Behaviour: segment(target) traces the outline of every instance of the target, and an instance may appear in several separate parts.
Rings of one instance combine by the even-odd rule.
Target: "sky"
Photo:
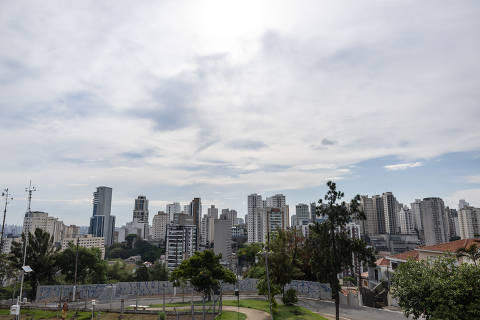
[[[88,225],[92,210],[92,194],[98,185],[113,187],[112,214],[117,215],[117,227],[131,220],[135,197],[145,195],[150,201],[150,217],[173,201],[184,203],[201,196],[205,213],[208,205],[237,210],[242,217],[247,211],[247,194],[257,193],[267,196],[284,193],[292,215],[296,203],[309,203],[324,196],[326,180],[335,180],[348,199],[357,194],[372,195],[390,191],[403,203],[430,196],[442,197],[453,208],[461,198],[480,207],[480,36],[480,1],[61,1],[34,2],[21,0],[0,2],[0,188],[9,188],[15,198],[8,206],[7,223],[21,224],[27,206],[25,188],[31,179],[36,188],[31,209],[45,211],[69,224]]]

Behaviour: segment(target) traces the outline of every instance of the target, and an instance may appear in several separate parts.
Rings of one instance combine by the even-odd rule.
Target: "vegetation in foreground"
[[[417,261],[411,260],[399,266],[395,271],[392,281],[392,292],[397,299],[406,316],[411,316],[415,319],[422,317],[427,320],[432,319],[471,320],[480,319],[480,267],[468,263],[458,264],[455,258],[446,256],[430,261]]]
[[[245,314],[232,311],[223,311],[221,315],[218,316],[214,319],[221,320],[244,320],[246,319],[246,315]]]

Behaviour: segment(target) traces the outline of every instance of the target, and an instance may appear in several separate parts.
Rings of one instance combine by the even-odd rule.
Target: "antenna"
[[[27,188],[25,188],[25,190],[28,194],[28,207],[27,212],[30,213],[31,211],[31,205],[32,193],[38,190],[36,188],[34,185],[32,188],[32,184],[30,179],[29,187]]]
[[[7,208],[8,203],[13,200],[13,198],[11,194],[10,195],[9,190],[7,187],[2,193],[2,197],[5,198],[5,204],[3,218],[1,234],[0,239],[0,253],[2,252],[3,248],[4,231],[5,225],[6,216]]]

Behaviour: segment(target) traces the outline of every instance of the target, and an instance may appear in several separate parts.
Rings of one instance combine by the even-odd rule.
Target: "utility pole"
[[[2,197],[6,198],[5,199],[5,202],[3,218],[1,234],[0,241],[0,252],[1,254],[3,250],[4,234],[5,222],[6,218],[7,206],[9,202],[9,201],[13,200],[13,198],[9,192],[8,188],[6,188],[2,193]]]
[[[79,244],[79,237],[77,233],[76,253],[75,266],[74,281],[73,292],[72,301],[75,302],[75,298],[77,282],[77,274],[78,262]]]
[[[270,282],[269,275],[268,260],[269,248],[270,232],[269,227],[268,225],[267,232],[267,245],[265,257],[266,263],[266,270],[267,284],[269,300],[269,307],[271,320],[273,320],[272,306],[271,295]]]
[[[29,235],[29,230],[23,230],[24,236],[25,234],[24,252],[21,283],[20,292],[20,293],[17,299],[18,310],[19,309],[18,313],[20,316],[20,308],[23,290],[23,286],[25,274],[26,273],[25,269],[26,257],[28,243]],[[28,203],[27,214],[29,215],[31,212],[31,205],[32,193],[36,191],[36,187],[32,187],[31,181],[30,179],[29,187],[24,189],[28,194]]]

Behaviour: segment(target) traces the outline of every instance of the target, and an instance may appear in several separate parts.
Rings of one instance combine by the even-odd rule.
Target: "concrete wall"
[[[147,282],[122,282],[114,284],[101,284],[81,285],[77,286],[76,294],[77,300],[97,299],[101,301],[108,301],[112,299],[124,298],[137,296],[149,296],[162,295],[165,289],[165,294],[171,295],[175,292],[172,283],[167,281],[149,281]],[[327,299],[331,299],[331,290],[329,285],[316,282],[293,280],[286,288],[293,288],[297,290],[299,296],[314,298]],[[72,285],[53,285],[49,286],[38,286],[36,302],[42,302],[57,301],[62,299],[71,298],[73,289]],[[241,293],[257,293],[257,279],[244,279],[239,281],[239,288]],[[224,284],[222,289],[225,294],[233,293],[235,288],[234,284]],[[186,285],[185,292],[191,292],[192,289],[190,285]],[[177,294],[183,290],[177,287]]]

